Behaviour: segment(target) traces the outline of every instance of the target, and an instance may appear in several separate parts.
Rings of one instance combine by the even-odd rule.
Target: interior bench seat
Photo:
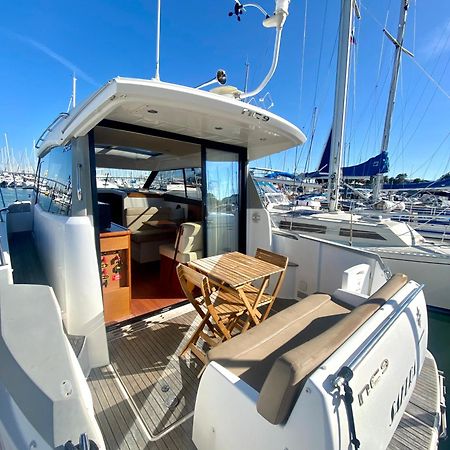
[[[133,207],[125,209],[126,226],[131,232],[131,255],[134,260],[140,263],[144,263],[159,260],[159,246],[168,243],[175,241],[175,227],[169,227],[165,228],[159,227],[154,227],[145,223],[147,221],[171,220],[171,209],[166,207],[146,206],[148,207]]]
[[[322,294],[311,295],[292,306],[276,314],[249,331],[219,345],[207,353],[208,361],[214,361],[238,377],[256,390],[259,394],[257,405],[257,411],[272,424],[281,424],[287,420],[304,383],[309,376],[389,299],[407,283],[407,276],[398,273],[374,294],[354,309],[339,303],[328,295]]]

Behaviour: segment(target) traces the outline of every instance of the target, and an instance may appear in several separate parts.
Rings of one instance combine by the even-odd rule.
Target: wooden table
[[[270,276],[284,271],[284,269],[276,265],[239,252],[233,252],[225,254],[209,257],[189,262],[188,265],[194,269],[206,275],[213,281],[221,285],[226,285],[238,295],[244,303],[249,313],[251,320],[256,324],[260,323],[259,319],[260,315],[256,308],[269,283]],[[245,290],[253,281],[262,280],[261,285],[254,301],[251,303],[246,294]]]

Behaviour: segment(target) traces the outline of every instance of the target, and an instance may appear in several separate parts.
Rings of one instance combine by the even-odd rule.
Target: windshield
[[[151,172],[151,171],[116,169],[97,168],[97,187],[102,188],[148,190],[148,191],[165,193],[182,197],[201,200],[201,168],[192,168]],[[154,177],[148,189],[144,188],[148,180]]]

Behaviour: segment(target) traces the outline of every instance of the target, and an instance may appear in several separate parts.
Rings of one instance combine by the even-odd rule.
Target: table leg
[[[245,293],[245,286],[237,290],[240,298],[244,303],[249,313],[249,317],[243,327],[241,332],[245,332],[251,324],[251,320],[257,326],[260,322],[259,318],[262,315],[257,311],[257,307],[264,292],[267,286],[269,281],[269,277],[266,277],[261,285],[260,289],[252,306],[249,300]]]

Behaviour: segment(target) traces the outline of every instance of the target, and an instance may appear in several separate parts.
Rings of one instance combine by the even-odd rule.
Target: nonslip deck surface
[[[435,448],[435,444],[438,432],[436,428],[437,419],[436,412],[436,406],[439,397],[439,386],[436,379],[437,368],[434,360],[426,356],[421,372],[410,400],[394,435],[388,447],[389,450],[419,450]]]
[[[97,420],[101,429],[108,450],[173,449],[196,449],[192,441],[192,415],[198,383],[197,376],[201,367],[195,358],[179,359],[178,353],[187,337],[193,332],[193,321],[198,321],[196,312],[192,311],[176,316],[177,312],[173,311],[163,315],[148,319],[108,333],[111,362],[110,366],[92,371],[88,381],[92,393]],[[437,437],[435,409],[438,401],[439,387],[436,381],[436,366],[432,358],[426,358],[411,399],[399,425],[388,447],[389,450],[422,449],[433,449]],[[280,301],[277,306],[282,310],[289,302]],[[189,307],[182,307],[185,312]]]
[[[198,375],[203,366],[193,357],[179,358],[178,355],[187,337],[192,333],[193,322],[197,320],[197,312],[191,312],[160,322],[150,319],[108,334],[111,363],[109,367],[94,370],[89,377],[89,383],[94,400],[96,415],[108,449],[195,449],[191,440],[192,428],[192,417],[199,380]]]
[[[9,238],[9,246],[14,283],[19,284],[28,284],[47,285],[49,284],[39,257],[32,234],[31,232],[22,232],[18,233],[13,233]]]

